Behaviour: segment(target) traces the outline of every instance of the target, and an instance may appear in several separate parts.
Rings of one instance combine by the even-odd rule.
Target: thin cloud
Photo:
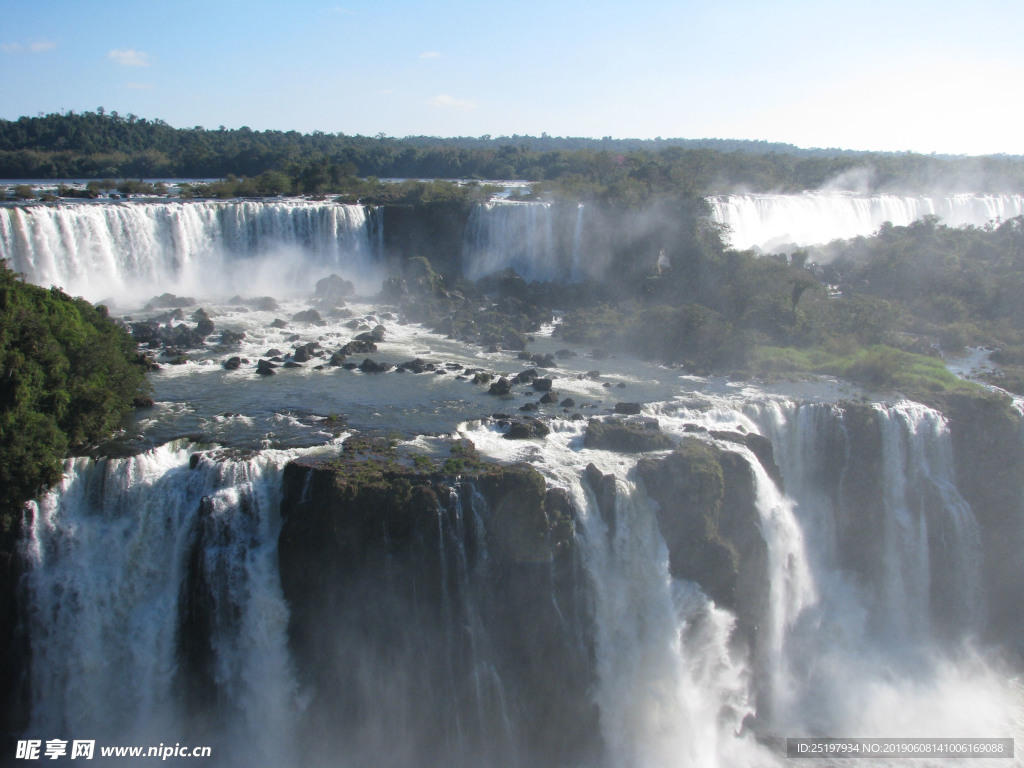
[[[150,90],[154,88],[153,84],[143,83],[130,82],[125,84],[125,88],[133,90]]]
[[[437,107],[449,109],[456,109],[464,111],[470,110],[475,107],[475,103],[471,101],[458,99],[448,94],[438,94],[428,101],[428,104]]]
[[[437,51],[430,51],[419,54],[419,59],[438,59],[442,58],[442,54]]]
[[[31,53],[40,53],[56,49],[57,45],[54,41],[36,41],[26,45],[19,43],[7,43],[0,45],[0,49],[9,54],[16,54],[28,52]]]
[[[112,49],[107,56],[123,66],[140,67],[149,67],[152,63],[150,55],[146,53],[132,49]]]

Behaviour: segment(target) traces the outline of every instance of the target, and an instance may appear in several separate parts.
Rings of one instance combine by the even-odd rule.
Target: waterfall
[[[729,647],[735,618],[709,600],[695,584],[670,578],[666,549],[646,494],[626,477],[616,477],[616,525],[610,530],[598,512],[593,497],[577,489],[578,502],[586,512],[581,517],[584,558],[593,587],[597,665],[597,699],[609,765],[643,766],[647,768],[775,765],[768,754],[749,735],[738,740],[744,717],[751,712],[742,659],[736,659]]]
[[[165,291],[202,296],[271,293],[277,296],[296,290],[309,291],[317,279],[336,271],[364,288],[377,288],[383,271],[379,265],[380,227],[363,206],[323,203],[234,201],[230,202],[63,203],[55,205],[8,206],[0,209],[0,255],[30,282],[44,286],[56,285],[69,293],[93,300],[137,301]]]
[[[912,402],[866,407],[853,418],[838,405],[775,402],[746,406],[745,411],[771,440],[807,544],[808,562],[818,594],[786,632],[780,675],[788,684],[788,698],[772,711],[772,728],[784,732],[927,736],[1011,729],[1022,711],[1018,692],[1001,680],[1001,669],[982,660],[973,646],[983,618],[978,527],[972,511],[956,489],[948,425],[940,413]]]
[[[244,744],[248,755],[237,752],[233,760],[272,764],[287,762],[291,726],[300,708],[286,645],[287,611],[276,572],[276,540],[281,470],[289,455],[270,451],[248,459],[210,458],[190,445],[173,443],[130,458],[68,461],[62,483],[29,507],[24,548],[29,569],[27,580],[31,705],[30,732],[35,738],[92,739],[108,744],[207,743],[219,748]]]
[[[586,209],[584,204],[580,203],[577,207],[574,230],[572,239],[570,281],[575,282],[581,282],[587,275],[586,265],[583,260],[584,256],[583,252],[584,242],[583,235],[584,231],[583,227],[584,215]]]
[[[490,274],[511,268],[527,281],[546,281],[568,279],[569,272],[563,258],[563,249],[556,219],[559,209],[548,203],[489,202],[475,206],[467,224],[462,254],[463,273],[468,279],[475,280]]]
[[[659,505],[667,501],[625,455],[583,447],[583,424],[558,419],[545,442],[507,441],[495,425],[462,426],[481,454],[509,462],[528,459],[573,501],[579,566],[505,559],[489,526],[510,508],[489,505],[472,481],[430,482],[431,501],[408,519],[380,521],[368,510],[324,510],[320,494],[333,477],[293,462],[298,451],[242,454],[175,442],[130,458],[69,460],[62,483],[28,507],[24,544],[31,695],[29,738],[85,738],[110,743],[210,743],[218,765],[289,765],[298,753],[311,765],[383,764],[527,765],[558,744],[582,766],[627,765],[648,768],[779,766],[778,740],[788,736],[927,737],[1003,737],[1017,734],[1024,717],[1022,691],[976,637],[984,621],[979,524],[956,485],[949,422],[938,412],[916,403],[838,404],[708,396],[647,407],[674,440],[701,440],[749,482],[750,500],[724,502],[748,507],[766,556],[739,561],[765,586],[754,616],[711,599],[698,582],[674,575]],[[280,504],[288,498],[287,525],[310,539],[291,543],[292,592],[279,571]],[[587,739],[599,730],[600,753],[584,761],[555,735],[576,728]],[[614,515],[601,514],[607,500],[582,468],[593,463],[614,487]],[[354,516],[336,532],[309,528],[321,514]],[[591,697],[596,714],[592,728],[573,696]],[[723,506],[720,525],[726,530],[743,513]],[[351,551],[309,545],[337,535]]]
[[[941,197],[936,196],[861,195],[850,193],[812,191],[799,194],[742,194],[709,197],[714,221],[729,226],[731,245],[736,248],[769,251],[778,248],[828,243],[833,240],[873,235],[885,221],[897,226],[905,226],[927,215],[936,215],[948,226],[982,226],[994,219],[1006,220],[1024,214],[1024,194],[958,194]]]

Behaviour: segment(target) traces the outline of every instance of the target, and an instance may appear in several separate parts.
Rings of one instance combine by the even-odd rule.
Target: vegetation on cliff
[[[129,334],[106,317],[106,310],[52,288],[48,290],[24,283],[5,265],[0,264],[0,407],[0,521],[6,533],[14,526],[21,504],[60,478],[62,459],[72,450],[80,449],[108,435],[145,389],[144,369],[138,364],[135,345]]]
[[[967,345],[998,347],[992,358],[1004,366],[995,382],[1013,391],[1024,392],[1024,313],[1017,299],[1024,287],[1024,220],[1018,218],[981,227],[948,227],[931,216],[905,227],[883,226],[876,236],[836,242],[814,252],[763,255],[727,250],[713,226],[696,222],[688,239],[681,239],[665,249],[672,267],[654,270],[648,258],[646,271],[615,265],[619,292],[593,307],[571,308],[558,332],[568,341],[631,350],[644,357],[683,364],[701,373],[734,371],[765,376],[825,374],[848,379],[878,390],[897,390],[920,396],[972,387],[948,372],[939,353],[957,354]]]

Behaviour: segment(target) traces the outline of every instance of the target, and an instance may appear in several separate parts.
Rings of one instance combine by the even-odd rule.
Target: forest
[[[110,435],[130,407],[145,401],[148,390],[144,366],[131,335],[107,317],[106,308],[67,295],[55,288],[49,290],[25,283],[4,264],[0,262],[0,369],[4,374],[0,383],[0,541],[5,541],[14,526],[21,504],[61,478],[62,461],[69,451],[78,452]]]
[[[821,188],[841,177],[872,190],[934,189],[1010,191],[1024,186],[1024,158],[1012,156],[963,157],[896,153],[872,153],[833,149],[801,149],[785,144],[715,139],[600,139],[517,136],[462,138],[364,136],[329,133],[193,127],[175,128],[162,121],[98,109],[94,112],[67,112],[0,121],[0,179],[192,178],[213,179],[281,174],[290,181],[289,192],[310,194],[332,190],[345,178],[516,179],[572,184],[574,180],[601,180],[626,167],[638,175],[661,175],[702,194],[749,189],[786,192]]]

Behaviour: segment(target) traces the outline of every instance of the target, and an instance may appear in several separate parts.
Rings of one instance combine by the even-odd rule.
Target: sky
[[[0,0],[0,119],[102,108],[185,127],[270,129],[387,136],[537,135],[630,138],[719,138],[764,140],[814,147],[955,154],[1024,154],[1024,43],[1024,3],[1019,0],[857,0],[665,0],[544,0],[412,2],[408,0],[175,0],[168,2],[105,0]]]

